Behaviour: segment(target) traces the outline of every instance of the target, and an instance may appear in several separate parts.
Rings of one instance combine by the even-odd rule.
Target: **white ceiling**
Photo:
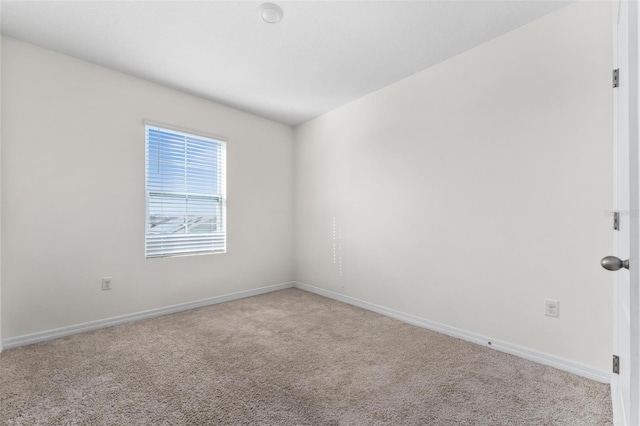
[[[525,24],[567,4],[557,1],[275,1],[283,10],[285,16],[279,24],[267,24],[259,18],[258,7],[263,2],[242,1],[15,1],[1,0],[1,30],[3,34],[184,91],[290,125],[296,125],[390,84]]]

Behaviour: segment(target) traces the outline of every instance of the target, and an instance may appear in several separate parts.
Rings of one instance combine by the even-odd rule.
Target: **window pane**
[[[224,251],[226,242],[224,221],[226,201],[224,197],[225,143],[221,141],[155,127],[147,126],[146,157],[147,228],[146,233],[146,249],[147,257],[218,251]]]

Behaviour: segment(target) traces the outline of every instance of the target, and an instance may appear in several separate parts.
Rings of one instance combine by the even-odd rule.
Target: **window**
[[[146,227],[145,250],[147,258],[179,255],[224,252],[226,248],[226,231],[225,218],[226,194],[225,179],[226,143],[223,141],[146,124]]]

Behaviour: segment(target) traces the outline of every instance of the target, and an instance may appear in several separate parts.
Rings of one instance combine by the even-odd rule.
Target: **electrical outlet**
[[[544,314],[547,316],[555,317],[559,317],[559,300],[545,299],[544,302]]]
[[[102,280],[102,290],[111,290],[112,288],[112,277],[103,277]]]

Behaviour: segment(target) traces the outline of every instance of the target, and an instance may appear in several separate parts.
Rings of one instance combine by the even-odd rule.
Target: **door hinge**
[[[614,69],[613,72],[613,88],[617,88],[619,85],[619,69]]]
[[[618,211],[614,211],[616,212],[613,212],[613,229],[615,230],[619,230],[620,228],[620,214]]]
[[[613,373],[618,374],[619,374],[619,364],[620,364],[619,360],[619,356],[615,355],[613,355]]]

